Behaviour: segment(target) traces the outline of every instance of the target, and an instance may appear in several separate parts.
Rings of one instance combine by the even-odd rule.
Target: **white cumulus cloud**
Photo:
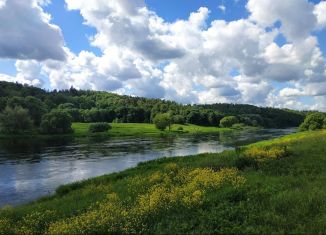
[[[91,89],[113,91],[117,93],[159,98],[171,99],[184,103],[205,103],[228,102],[306,109],[318,107],[323,108],[326,94],[326,61],[320,49],[318,38],[312,33],[316,30],[321,30],[325,25],[325,1],[315,5],[307,0],[248,0],[247,7],[250,17],[231,21],[209,19],[210,9],[203,7],[189,14],[189,18],[168,22],[147,7],[144,0],[65,0],[69,11],[79,11],[86,24],[96,29],[96,34],[91,37],[90,44],[100,49],[102,54],[98,55],[86,50],[75,54],[59,43],[55,48],[60,48],[67,57],[66,61],[59,61],[55,56],[41,57],[49,60],[38,62],[34,60],[41,60],[29,53],[22,54],[31,64],[30,70],[20,62],[16,64],[18,74],[14,77],[1,74],[0,79],[5,80],[25,81],[31,84],[42,84],[44,76],[48,79],[52,88],[66,88],[72,86],[82,89]],[[33,4],[33,11],[44,24],[60,34],[60,30],[49,23],[49,16],[44,14],[39,1]],[[317,104],[310,106],[303,102],[301,97],[308,97]],[[276,39],[281,33],[285,38],[285,42],[281,44]],[[50,55],[49,51],[39,50],[42,55]],[[17,4],[19,0],[10,0]],[[47,0],[41,4],[50,4]]]
[[[45,13],[35,0],[14,0],[2,1],[0,2],[0,30],[1,34],[0,39],[0,58],[22,59],[25,60],[33,59],[41,61],[47,59],[64,60],[65,58],[65,54],[63,48],[64,43],[60,28],[54,25],[49,23],[50,16]]]

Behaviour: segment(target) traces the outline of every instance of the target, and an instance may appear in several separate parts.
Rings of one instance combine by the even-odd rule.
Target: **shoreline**
[[[9,135],[5,134],[0,134],[0,139],[17,138],[44,138],[69,137],[76,138],[99,137],[133,137],[131,136],[139,137],[143,136],[154,137],[160,137],[181,135],[194,134],[204,134],[217,133],[229,131],[235,131],[239,129],[212,127],[200,126],[189,124],[185,125],[181,125],[177,124],[172,125],[171,131],[166,130],[164,131],[160,131],[155,128],[154,124],[140,123],[109,123],[113,128],[107,132],[97,133],[89,133],[88,128],[91,123],[73,123],[72,127],[74,131],[73,133],[65,134],[41,134],[33,132],[29,133]],[[182,131],[178,130],[181,126],[183,129]],[[248,128],[246,127],[241,130]]]

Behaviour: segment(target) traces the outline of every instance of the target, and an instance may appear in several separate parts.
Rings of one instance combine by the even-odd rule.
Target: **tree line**
[[[10,119],[7,125],[15,126],[12,122],[19,118],[19,120],[26,116],[24,126],[36,128],[47,133],[62,133],[71,131],[71,129],[64,125],[60,127],[60,123],[83,122],[92,123],[97,122],[140,123],[152,123],[157,115],[165,114],[169,114],[172,123],[185,124],[187,123],[205,126],[219,126],[222,119],[226,117],[233,116],[237,122],[252,126],[273,127],[279,128],[297,126],[304,120],[305,113],[289,110],[270,108],[263,108],[250,105],[228,104],[200,105],[183,105],[175,102],[158,99],[152,99],[119,95],[101,91],[79,90],[72,88],[65,90],[56,90],[50,91],[26,85],[16,83],[0,82],[0,107],[2,130],[6,126],[5,119]],[[16,131],[25,130],[17,124]]]

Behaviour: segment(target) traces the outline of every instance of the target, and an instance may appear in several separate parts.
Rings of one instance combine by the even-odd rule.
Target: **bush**
[[[323,124],[323,128],[326,129],[326,118],[324,118]]]
[[[90,125],[89,128],[89,132],[92,133],[107,132],[109,129],[113,128],[107,123],[94,123]]]
[[[168,126],[170,131],[170,127],[172,122],[170,115],[171,114],[165,113],[163,114],[157,114],[154,119],[153,121],[157,129],[158,129],[162,131],[164,131]]]
[[[239,123],[239,119],[237,117],[233,116],[227,116],[223,118],[222,118],[220,122],[220,126],[223,127],[231,127],[235,124]]]
[[[300,126],[299,129],[302,131],[313,130],[322,129],[325,125],[324,119],[325,119],[324,115],[320,113],[312,113],[308,115],[307,116],[304,121]]]
[[[41,131],[42,133],[51,134],[61,134],[72,133],[73,131],[71,127],[72,123],[72,118],[69,114],[69,113],[63,110],[53,110],[49,113],[44,115],[42,119],[41,126]]]
[[[233,124],[232,127],[234,129],[238,129],[239,130],[244,128],[245,126],[245,124],[241,123],[236,123],[238,124]]]
[[[6,107],[2,114],[0,114],[0,128],[1,132],[9,134],[15,134],[22,133],[28,131],[32,128],[32,121],[29,114],[28,110],[23,108],[19,106],[13,107],[15,108]]]

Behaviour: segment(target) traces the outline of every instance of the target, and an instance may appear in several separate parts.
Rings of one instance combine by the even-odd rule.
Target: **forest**
[[[35,87],[16,83],[0,82],[0,112],[4,119],[4,112],[9,120],[13,119],[9,117],[21,117],[20,120],[26,120],[15,125],[22,125],[13,129],[44,126],[45,132],[52,133],[51,128],[53,117],[57,117],[56,122],[63,122],[68,119],[72,122],[91,123],[99,122],[130,123],[152,123],[155,117],[159,114],[164,114],[168,113],[172,118],[174,124],[193,124],[203,126],[219,126],[222,119],[230,116],[239,123],[249,126],[257,126],[269,128],[277,128],[296,127],[300,125],[304,119],[307,112],[284,109],[257,107],[252,105],[236,104],[224,104],[200,105],[190,104],[184,105],[171,101],[119,95],[102,91],[78,90],[72,87],[66,90],[58,90],[48,91]],[[68,132],[70,127],[66,125],[61,132]]]

